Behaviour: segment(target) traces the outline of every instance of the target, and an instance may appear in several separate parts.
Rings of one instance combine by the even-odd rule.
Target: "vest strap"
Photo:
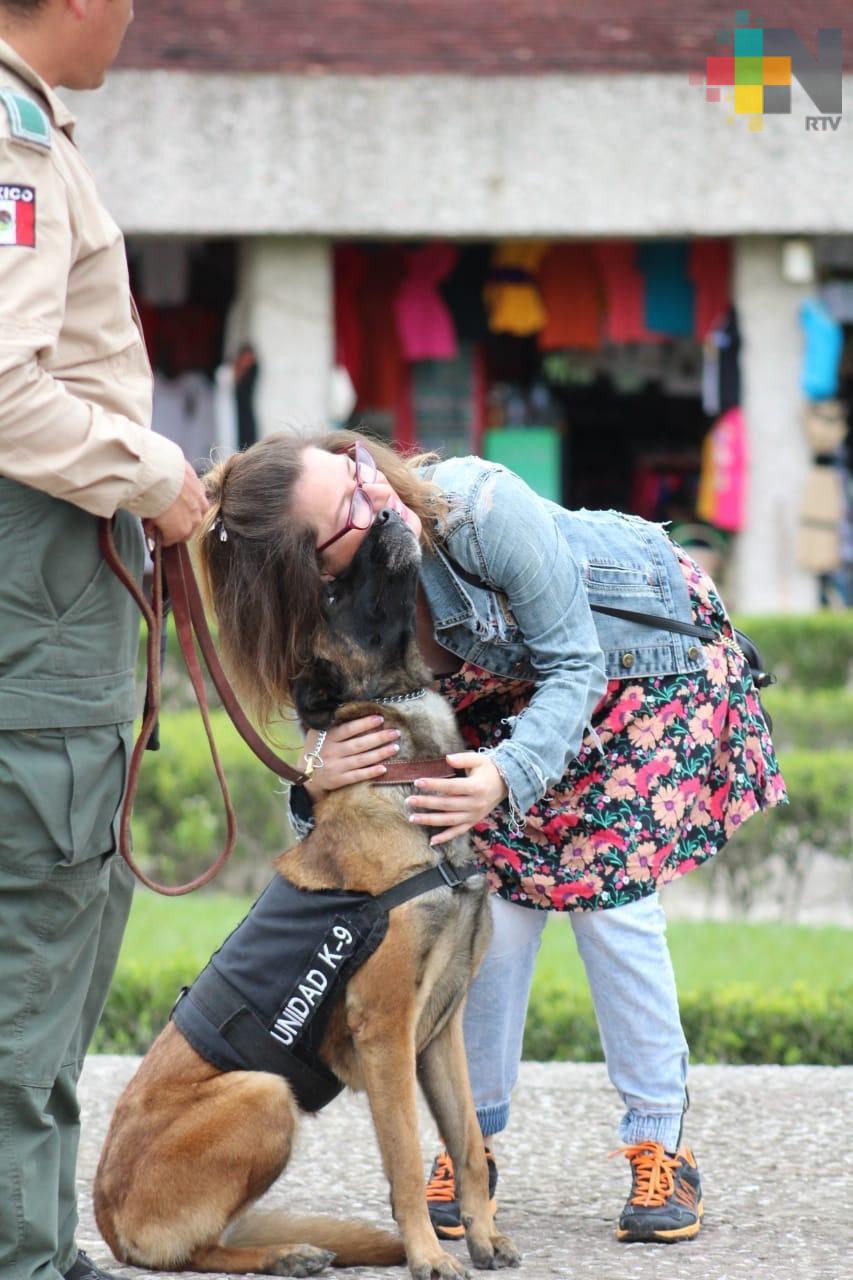
[[[467,880],[474,876],[484,874],[485,868],[479,860],[471,860],[457,867],[445,859],[436,866],[415,874],[402,882],[377,896],[377,901],[389,910],[417,896],[443,886],[456,890],[462,887]]]

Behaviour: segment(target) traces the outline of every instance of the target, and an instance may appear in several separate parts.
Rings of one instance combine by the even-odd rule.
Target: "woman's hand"
[[[386,771],[383,761],[395,755],[398,750],[399,731],[395,729],[383,729],[384,720],[382,716],[377,715],[359,718],[330,728],[321,749],[322,767],[316,767],[311,778],[304,785],[313,802],[317,802],[325,793],[356,782],[366,781],[381,776]],[[313,750],[319,734],[311,730],[306,737],[305,752],[309,755]]]
[[[438,845],[466,832],[495,808],[507,796],[507,787],[499,771],[487,755],[476,752],[462,752],[445,756],[451,767],[465,770],[466,777],[443,779],[421,779],[414,782],[419,793],[407,799],[406,803],[412,811],[410,821],[415,824],[445,828],[430,839],[430,845]]]

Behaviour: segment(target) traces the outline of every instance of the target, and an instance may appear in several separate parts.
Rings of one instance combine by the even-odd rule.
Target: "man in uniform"
[[[83,1058],[105,1002],[130,904],[131,878],[115,852],[115,818],[125,784],[135,692],[138,617],[131,599],[98,554],[97,516],[113,516],[121,557],[141,576],[143,562],[142,517],[159,529],[166,544],[189,538],[207,506],[202,486],[176,445],[150,431],[151,373],[130,295],[122,235],[103,207],[73,140],[73,118],[52,87],[97,88],[114,58],[132,14],[132,0],[0,0],[0,544],[3,559],[0,574],[0,1280],[96,1280],[104,1275],[76,1247],[75,1171],[79,1126],[76,1086]]]

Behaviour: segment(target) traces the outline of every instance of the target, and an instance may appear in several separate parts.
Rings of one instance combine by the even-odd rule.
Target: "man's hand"
[[[147,519],[144,523],[147,532],[153,529],[159,530],[164,546],[187,541],[198,527],[209,505],[203,485],[189,462],[185,462],[185,471],[183,487],[176,500],[159,517]]]

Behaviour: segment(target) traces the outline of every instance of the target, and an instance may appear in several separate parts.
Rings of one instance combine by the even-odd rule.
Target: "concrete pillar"
[[[818,606],[816,578],[797,567],[796,550],[799,504],[806,477],[808,455],[802,422],[803,398],[799,385],[804,340],[798,318],[799,303],[814,287],[788,284],[781,271],[781,237],[744,237],[736,241],[734,291],[741,333],[742,400],[749,435],[751,458],[745,530],[738,536],[727,598],[732,608],[751,613],[810,611]]]
[[[330,242],[326,239],[278,236],[251,238],[242,242],[238,263],[237,296],[229,334],[229,348],[242,341],[250,341],[258,355],[260,371],[255,402],[260,436],[287,427],[326,427],[334,350],[332,259]]]

